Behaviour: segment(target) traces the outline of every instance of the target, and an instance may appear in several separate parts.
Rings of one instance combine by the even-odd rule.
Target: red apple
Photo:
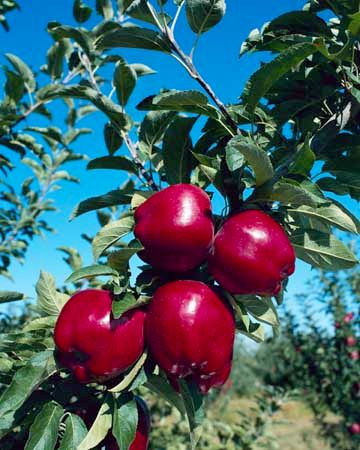
[[[149,306],[145,323],[146,338],[150,352],[154,360],[169,376],[173,383],[180,378],[189,378],[196,382],[202,392],[207,392],[211,387],[223,385],[230,374],[235,332],[235,324],[233,314],[227,304],[221,299],[205,284],[197,281],[182,280],[168,283],[159,288],[156,292]]]
[[[169,187],[153,195],[137,208],[135,212],[135,223],[134,233],[145,248],[139,254],[140,258],[157,269],[170,272],[183,272],[193,269],[202,263],[206,258],[213,239],[214,230],[213,226],[210,200],[208,196],[202,189],[190,184],[177,184]]]
[[[360,434],[360,424],[358,423],[353,423],[349,428],[350,433],[356,435],[356,434]]]
[[[283,228],[270,216],[259,210],[246,210],[232,216],[227,220],[216,234],[212,251],[209,257],[209,271],[220,285],[233,294],[245,294],[276,295],[280,291],[282,281],[295,271],[295,255],[294,250]]]
[[[70,298],[61,311],[55,327],[54,338],[58,353],[59,362],[73,371],[75,376],[79,382],[87,383],[93,381],[105,381],[117,376],[132,366],[141,355],[144,349],[144,328],[145,312],[139,308],[126,312],[118,319],[112,318],[112,297],[110,291],[94,289],[89,289],[78,292]]]
[[[344,323],[348,324],[351,323],[354,317],[354,313],[352,311],[351,313],[347,313],[344,318]]]
[[[349,346],[355,346],[357,342],[356,338],[353,336],[348,336],[346,339],[346,345]]]

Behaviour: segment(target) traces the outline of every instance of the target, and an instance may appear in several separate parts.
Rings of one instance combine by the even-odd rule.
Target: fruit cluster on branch
[[[144,247],[139,256],[157,271],[171,273],[175,280],[167,281],[155,291],[149,305],[129,310],[116,319],[112,314],[113,293],[107,290],[89,289],[78,292],[69,299],[61,311],[56,324],[54,337],[58,353],[58,361],[73,372],[76,379],[81,383],[106,382],[121,375],[133,366],[147,347],[152,360],[166,375],[176,392],[180,392],[182,379],[195,384],[204,395],[210,388],[223,385],[230,375],[235,334],[235,319],[231,304],[227,299],[228,294],[276,295],[280,290],[282,281],[294,272],[295,262],[295,253],[283,228],[272,218],[260,210],[245,210],[229,216],[215,233],[210,199],[203,190],[191,184],[176,184],[154,194],[136,209],[134,233]],[[192,278],[193,271],[207,261],[213,280],[211,286]],[[147,443],[130,449],[146,448]]]

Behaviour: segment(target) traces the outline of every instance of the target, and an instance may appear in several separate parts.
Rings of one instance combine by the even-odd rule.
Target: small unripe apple
[[[349,346],[355,346],[357,342],[356,338],[353,336],[348,336],[346,339],[346,345]]]
[[[146,404],[140,397],[136,397],[136,399],[138,410],[138,423],[134,440],[131,444],[128,450],[147,450],[149,444],[150,422],[150,416],[149,411]],[[104,441],[105,448],[108,450],[121,450],[117,443],[116,439],[110,432]]]
[[[86,383],[93,381],[105,381],[115,377],[124,372],[134,364],[144,351],[144,328],[145,312],[139,308],[126,312],[118,319],[112,318],[112,297],[110,291],[95,289],[87,289],[77,293],[70,298],[61,311],[55,327],[54,338],[58,353],[58,359],[60,363],[71,370],[79,382]]]
[[[209,271],[220,285],[233,294],[246,294],[275,295],[279,293],[282,281],[295,271],[295,255],[294,250],[283,228],[270,216],[259,210],[246,210],[231,216],[222,226],[215,236],[213,248],[209,258]]]
[[[350,433],[356,435],[356,434],[360,434],[360,424],[358,423],[353,423],[349,428]]]
[[[148,309],[145,325],[146,338],[150,352],[154,360],[168,375],[174,385],[179,378],[188,378],[195,382],[204,393],[214,386],[220,386],[225,383],[230,373],[231,368],[235,330],[235,324],[233,314],[228,305],[211,290],[208,286],[201,282],[188,280],[180,280],[165,284],[156,291]]]
[[[214,229],[212,220],[211,205],[209,197],[202,189],[190,184],[176,184],[154,194],[137,208],[135,212],[135,223],[134,234],[145,248],[139,253],[139,257],[157,269],[168,272],[185,272],[193,269],[202,263],[206,258],[213,239]]]

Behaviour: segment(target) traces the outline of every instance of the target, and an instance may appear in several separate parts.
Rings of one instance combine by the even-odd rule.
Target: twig
[[[186,69],[192,78],[196,80],[208,94],[217,106],[223,115],[235,136],[238,132],[238,128],[237,125],[230,115],[226,108],[224,104],[217,96],[210,85],[206,82],[197,69],[190,58],[184,53],[175,39],[172,30],[165,24],[165,29],[166,35],[170,42],[171,46],[177,57],[181,60],[182,64]]]
[[[23,120],[25,119],[38,108],[45,102],[43,101],[39,101],[34,104],[24,113],[11,125],[11,128],[15,127],[17,125]]]
[[[129,135],[125,132],[121,130],[117,130],[121,132],[121,136],[123,139],[132,157],[135,164],[143,178],[147,181],[146,182],[153,190],[158,191],[159,189],[153,178],[145,169],[143,164],[140,160],[137,154],[136,147]]]

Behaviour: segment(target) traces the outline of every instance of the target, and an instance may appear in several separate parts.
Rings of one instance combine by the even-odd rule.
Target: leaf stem
[[[182,8],[185,3],[185,0],[183,0],[178,6],[175,16],[172,23],[171,28],[172,34],[174,31],[175,27],[180,15]]]

